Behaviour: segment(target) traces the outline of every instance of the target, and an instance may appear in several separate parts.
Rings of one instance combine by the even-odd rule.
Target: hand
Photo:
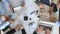
[[[51,34],[51,31],[48,29],[46,29],[45,34]]]
[[[16,31],[20,30],[23,26],[21,25],[17,25],[15,29]]]
[[[53,15],[49,17],[49,20],[53,22],[56,22],[57,18],[56,20],[56,16]]]
[[[6,17],[5,16],[1,16],[2,22],[6,21]]]
[[[43,31],[43,27],[41,26],[40,25],[37,29],[37,32],[40,33]]]

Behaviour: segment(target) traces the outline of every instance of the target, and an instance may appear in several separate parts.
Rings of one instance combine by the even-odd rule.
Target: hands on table
[[[40,33],[43,31],[43,27],[41,26],[37,28],[37,32]],[[51,31],[48,29],[46,29],[45,34],[51,34]]]

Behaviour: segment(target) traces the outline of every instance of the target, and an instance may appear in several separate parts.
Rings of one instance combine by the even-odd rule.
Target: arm
[[[37,32],[35,30],[33,34],[37,34]]]
[[[25,29],[20,30],[22,31],[22,34],[26,34]]]
[[[16,32],[15,29],[12,29],[5,34],[12,34]]]
[[[8,34],[12,34],[17,31],[15,29],[11,29],[10,26],[8,26],[2,30],[5,32],[3,33]]]

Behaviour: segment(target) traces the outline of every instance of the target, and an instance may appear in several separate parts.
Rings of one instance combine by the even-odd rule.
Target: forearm
[[[14,29],[12,29],[5,34],[12,34],[16,32],[16,30]]]

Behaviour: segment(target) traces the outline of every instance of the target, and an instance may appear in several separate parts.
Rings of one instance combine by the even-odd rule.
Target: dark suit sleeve
[[[9,31],[5,34],[12,34],[16,32],[15,29],[13,29]]]
[[[20,30],[22,31],[22,34],[26,34],[25,29]]]
[[[37,34],[35,30],[33,34]]]

